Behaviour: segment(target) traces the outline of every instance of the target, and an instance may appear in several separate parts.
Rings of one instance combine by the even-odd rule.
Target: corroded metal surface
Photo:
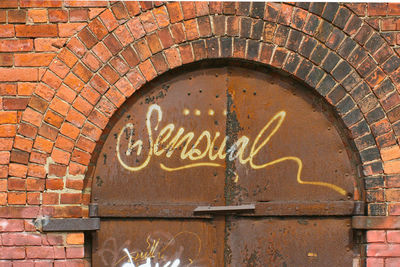
[[[312,219],[308,218],[298,219],[273,219],[269,218],[261,219],[242,219],[232,218],[230,221],[230,228],[228,234],[228,244],[230,248],[229,262],[229,266],[330,266],[352,266],[353,258],[352,244],[350,227],[351,219]]]
[[[92,202],[96,203],[96,215],[104,219],[94,241],[94,266],[121,266],[125,263],[145,264],[147,260],[164,266],[168,262],[180,266],[349,266],[352,261],[350,218],[336,217],[363,213],[353,201],[356,179],[350,151],[336,120],[325,103],[298,84],[269,71],[262,72],[234,67],[208,68],[164,77],[148,85],[126,102],[107,128],[107,136],[103,136],[93,177]],[[209,207],[206,212],[192,212],[199,207]],[[301,216],[332,216],[328,218],[301,218]],[[162,245],[154,247],[158,237]],[[338,259],[331,260],[329,253]],[[298,252],[289,253],[294,247]],[[197,252],[201,242],[201,252]],[[138,256],[137,260],[128,258]]]

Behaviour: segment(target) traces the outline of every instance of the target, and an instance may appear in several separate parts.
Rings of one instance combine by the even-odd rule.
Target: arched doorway
[[[205,67],[164,76],[139,91],[123,106],[110,123],[99,150],[93,178],[92,202],[97,206],[97,214],[101,219],[101,229],[95,233],[93,245],[93,266],[141,266],[224,266],[352,266],[354,259],[359,259],[359,251],[352,240],[351,215],[363,213],[356,202],[359,198],[355,161],[340,124],[326,103],[303,86],[268,69],[258,70],[232,66],[228,67]]]

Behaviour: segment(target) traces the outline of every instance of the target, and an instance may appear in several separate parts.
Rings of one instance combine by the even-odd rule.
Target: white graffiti
[[[152,264],[152,260],[150,258],[146,258],[146,263],[136,266],[139,267],[178,267],[180,264],[180,260],[178,259],[174,260],[171,265],[171,261],[169,261],[163,265],[161,266],[157,263]],[[123,263],[121,267],[136,267],[129,251],[127,248],[124,248],[123,250],[127,255],[129,259],[129,262]]]

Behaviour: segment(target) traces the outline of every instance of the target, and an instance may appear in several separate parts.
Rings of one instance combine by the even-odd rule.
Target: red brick
[[[93,87],[96,90],[102,94],[106,92],[108,90],[109,86],[109,85],[101,76],[96,74],[93,78],[90,83]]]
[[[70,109],[70,110],[66,118],[66,120],[70,122],[76,126],[79,127],[81,127],[86,119],[86,117],[85,116],[74,109]]]
[[[171,21],[171,23],[174,23],[183,20],[183,15],[179,2],[176,2],[172,3],[167,3],[167,7],[168,11]]]
[[[33,164],[29,164],[28,167],[28,176],[33,177],[45,178],[46,174],[46,169],[45,171],[44,166],[40,165]]]
[[[73,72],[79,77],[86,83],[89,81],[92,76],[93,75],[91,71],[85,67],[82,63],[78,62],[73,69]]]
[[[62,82],[62,80],[51,72],[47,70],[42,79],[42,81],[48,85],[52,88],[54,89],[58,89]]]
[[[14,37],[15,33],[14,29],[14,25],[6,24],[8,25],[0,25],[0,37]]]
[[[24,259],[25,257],[25,248],[23,247],[0,247],[0,259]]]
[[[78,59],[72,52],[65,48],[59,53],[58,58],[61,60],[69,67],[71,68],[77,61]]]
[[[122,49],[122,47],[118,40],[112,35],[108,35],[104,40],[104,43],[105,45],[112,54],[115,55],[121,51]]]
[[[16,125],[0,125],[0,137],[14,137],[16,133]]]
[[[55,164],[50,164],[49,167],[49,176],[64,177],[66,174],[67,170],[67,166]]]
[[[400,244],[369,244],[367,247],[367,256],[385,257],[389,257],[400,256]]]
[[[145,12],[147,13],[142,13],[139,17],[146,32],[151,32],[157,29],[157,24],[151,12]]]
[[[102,40],[108,33],[107,29],[102,23],[99,18],[97,18],[91,22],[88,26],[90,29],[94,34],[97,38],[98,40]]]
[[[3,98],[3,109],[6,110],[25,110],[29,102],[29,98]]]
[[[32,205],[39,205],[40,203],[40,197],[41,193],[37,192],[28,192],[27,195],[27,204]]]
[[[79,96],[75,101],[73,105],[74,108],[85,115],[86,116],[88,116],[93,108],[94,107],[81,97]]]
[[[385,243],[386,241],[386,234],[384,230],[368,230],[367,233],[367,242],[370,243]]]
[[[75,126],[69,123],[65,122],[64,122],[60,130],[60,133],[71,138],[75,140],[78,137],[79,133],[79,129]]]
[[[57,193],[45,192],[42,195],[42,204],[45,205],[55,205],[60,203],[59,200],[59,195],[61,194]]]
[[[72,234],[68,234],[66,239],[67,243],[67,244],[74,245],[83,245],[84,243],[84,234],[82,233],[70,233]]]
[[[82,134],[83,134],[93,139],[94,140],[99,140],[100,137],[102,133],[102,130],[98,127],[93,124],[89,123],[85,123],[85,124],[82,130]]]
[[[165,55],[165,56],[168,63],[170,67],[170,68],[174,68],[179,66],[182,65],[182,64],[179,52],[177,48],[170,48],[164,51]]]
[[[8,204],[13,205],[22,205],[26,204],[26,193],[24,192],[8,192]]]
[[[18,178],[8,178],[8,187],[7,185],[8,190],[13,191],[25,191],[26,189],[26,179]]]
[[[84,248],[82,247],[67,247],[66,250],[66,257],[69,258],[83,258],[84,256]]]
[[[55,9],[48,9],[48,14],[49,22],[67,22],[68,20],[68,12],[67,10]]]
[[[89,28],[84,28],[84,29],[80,31],[78,35],[80,39],[85,45],[86,47],[90,49],[91,48],[96,44],[97,44],[97,40],[95,36],[87,29]]]
[[[165,6],[161,6],[161,7],[153,9],[152,11],[158,25],[161,28],[168,26],[170,22],[169,21],[169,17],[166,9]]]
[[[108,118],[98,111],[97,110],[93,110],[88,118],[88,120],[94,124],[102,129],[104,129],[107,124],[109,120]],[[75,160],[75,161],[83,164],[84,163]],[[78,153],[77,151],[76,153]]]
[[[52,71],[58,76],[61,78],[65,78],[65,77],[70,70],[70,68],[61,61],[57,59],[55,59],[50,65],[49,67],[51,71]]]
[[[146,39],[148,44],[148,46],[153,54],[154,54],[162,50],[162,48],[159,37],[158,36],[155,32],[154,34],[147,35]]]
[[[109,118],[113,115],[116,110],[116,108],[107,98],[103,97],[99,102],[97,106],[96,107],[99,111],[107,117]]]
[[[387,13],[387,4],[385,3],[368,3],[368,15],[371,16],[375,16],[386,15]]]
[[[121,43],[124,47],[133,42],[134,40],[133,36],[131,35],[125,25],[122,25],[118,27],[114,32],[116,36]]]
[[[132,17],[140,13],[140,9],[139,2],[133,1],[128,1],[126,2],[125,3],[126,7],[130,16]]]
[[[61,193],[60,203],[63,204],[77,204],[81,203],[82,199],[82,194],[78,193],[63,193],[62,195]]]
[[[62,5],[62,3],[58,1],[46,0],[20,0],[20,6],[23,7],[61,7]]]
[[[94,1],[90,0],[65,0],[64,2],[65,6],[72,7],[106,7],[108,3],[108,1],[104,1],[98,0]]]
[[[84,44],[79,40],[75,37],[71,38],[67,45],[67,49],[68,48],[78,56],[81,57],[85,54],[87,50]]]
[[[14,62],[15,66],[22,66],[35,67],[35,66],[39,67],[44,66],[42,67],[49,65],[52,59],[54,58],[55,54],[51,53],[42,54],[38,53],[34,53],[36,54],[14,54]]]
[[[58,24],[58,32],[60,37],[70,37],[81,30],[81,29],[87,25],[87,23],[73,23],[69,22],[69,23],[62,24]]]
[[[41,238],[40,234],[19,233],[2,233],[1,236],[3,243],[3,245],[10,246],[36,246],[41,245]]]
[[[385,261],[385,267],[396,267],[400,266],[400,258],[386,258]],[[382,266],[384,265],[379,265]]]
[[[34,247],[27,247],[26,250],[27,257],[33,259],[46,259],[46,258],[50,259],[54,259],[54,251],[53,247],[49,247],[43,246],[38,247],[32,246]]]
[[[0,40],[0,52],[15,52],[32,51],[33,49],[33,41],[30,39],[24,39],[20,40]]]
[[[51,24],[43,24],[41,25],[17,25],[15,26],[16,36],[19,37],[56,37],[58,34],[57,25]]]
[[[13,66],[13,54],[9,54],[4,53],[0,54],[0,66]]]
[[[398,230],[389,230],[391,231],[387,231],[387,241],[390,243],[400,243],[400,231]]]
[[[27,191],[40,191],[44,190],[44,186],[45,180],[43,179],[28,178],[27,181]],[[36,165],[39,166],[41,165]]]
[[[157,74],[153,66],[150,61],[151,60],[147,60],[138,65],[140,70],[143,74],[147,81],[149,81],[156,77]]]
[[[71,162],[69,165],[69,174],[72,175],[82,175],[86,174],[86,171],[87,167],[77,163]],[[68,183],[68,180],[67,181]],[[70,185],[71,187],[71,184]]]
[[[12,124],[17,123],[17,112],[15,111],[0,111],[0,124],[5,124],[9,123]]]
[[[58,115],[52,111],[50,109],[46,114],[44,120],[45,121],[50,124],[58,128],[60,127],[64,119],[62,116]]]
[[[83,180],[69,179],[67,179],[66,184],[66,188],[68,188],[78,190],[82,190],[84,186]]]
[[[111,66],[122,76],[123,75],[127,72],[129,71],[129,66],[118,56],[116,57],[114,57],[110,62]]]
[[[81,92],[81,94],[80,95],[87,100],[87,101],[93,105],[95,105],[99,99],[100,98],[100,94],[90,86],[88,85],[86,85]]]
[[[32,151],[30,155],[30,162],[41,164],[45,164],[46,163],[47,155],[48,154],[36,151]]]
[[[0,68],[0,82],[11,82],[16,81],[14,82],[23,81],[37,81],[38,79],[38,69],[34,68],[29,68],[31,69],[25,68],[12,68],[14,69],[6,68]]]
[[[380,267],[384,266],[384,259],[382,258],[374,258],[368,257],[366,261],[367,261],[367,266],[372,267]]]
[[[100,71],[100,73],[110,84],[114,84],[119,78],[119,76],[109,65],[105,65]]]
[[[14,163],[10,163],[9,166],[9,175],[12,176],[25,178],[27,173],[27,169],[28,169],[26,165],[18,164]]]
[[[8,151],[0,151],[0,164],[5,165],[9,163],[10,159],[10,152]]]
[[[15,10],[9,10],[8,13],[8,22],[11,23],[25,23],[26,21],[26,10],[21,9]]]
[[[105,12],[101,13],[100,17],[102,21],[108,30],[109,31],[111,31],[118,27],[118,22],[115,18],[111,11],[107,9]]]
[[[112,11],[117,19],[119,20],[123,19],[127,19],[129,17],[128,12],[124,6],[125,5],[121,2],[117,2],[116,4],[112,6]]]
[[[34,145],[33,147],[44,152],[50,153],[51,151],[53,146],[53,142],[50,141],[39,136],[35,139]]]
[[[24,231],[24,221],[19,219],[0,219],[0,232],[20,232]]]
[[[388,3],[388,15],[396,15],[396,16],[400,15],[400,4],[398,3]]]
[[[103,63],[107,62],[112,56],[111,52],[109,51],[103,43],[98,43],[97,45],[93,47],[92,51],[98,56]]]
[[[52,97],[53,98],[55,91],[48,86],[42,83],[39,83],[36,88],[35,93],[39,96],[48,101],[51,101]]]
[[[208,15],[210,13],[209,10],[208,3],[206,2],[195,2],[196,10],[196,14],[198,17],[201,16]]]
[[[186,33],[187,39],[188,40],[193,40],[198,38],[199,36],[199,34],[197,28],[198,28],[197,21],[194,19],[190,20],[184,21],[184,25]]]
[[[8,0],[6,1],[1,1],[0,4],[0,8],[17,8],[18,6],[18,0]]]
[[[74,74],[70,73],[69,73],[64,80],[64,83],[72,89],[76,91],[76,92],[80,92],[84,85],[84,83],[77,77]]]
[[[171,25],[170,29],[174,40],[175,44],[178,44],[184,42],[186,39],[184,30],[183,25],[182,23],[179,23]]]
[[[33,144],[33,140],[18,136],[16,136],[15,139],[14,143],[14,147],[20,149],[24,151],[30,152],[32,148]]]
[[[71,22],[75,22],[86,21],[88,20],[88,9],[71,9],[69,13],[69,17]]]
[[[72,152],[73,149],[75,144],[72,140],[65,137],[61,135],[59,135],[56,141],[55,146],[56,147],[69,152]]]
[[[8,176],[8,166],[6,165],[0,165],[0,178],[7,178]]]
[[[54,162],[66,165],[68,165],[71,154],[67,152],[57,149],[53,149],[51,156],[54,161]]]
[[[134,17],[136,18],[133,18],[127,22],[127,25],[130,30],[131,33],[135,39],[138,39],[144,36],[146,32],[145,31],[142,24],[141,23],[139,19],[140,18]]]
[[[46,181],[46,189],[55,190],[60,190],[64,188],[64,183],[63,179],[53,179],[47,178]]]
[[[73,90],[63,85],[61,85],[59,89],[57,91],[57,96],[61,99],[69,103],[72,103],[76,96],[76,92]]]
[[[0,95],[3,96],[9,95],[13,95],[15,96],[17,92],[16,89],[16,85],[14,84],[0,84]]]
[[[28,12],[28,19],[27,21],[31,23],[40,23],[47,22],[48,17],[46,9],[29,9]]]
[[[56,138],[58,133],[58,129],[49,125],[45,123],[43,123],[39,129],[39,135],[44,137],[53,141],[55,141]]]
[[[96,145],[96,143],[87,138],[83,136],[80,136],[76,145],[76,147],[81,149],[85,151],[90,153],[93,152],[94,149]]]

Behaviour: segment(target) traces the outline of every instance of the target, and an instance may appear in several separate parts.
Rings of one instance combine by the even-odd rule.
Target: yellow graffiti
[[[154,104],[150,106],[146,116],[146,125],[149,141],[149,151],[145,160],[138,166],[128,166],[122,159],[120,153],[120,143],[122,134],[127,131],[129,135],[128,146],[125,154],[129,156],[134,149],[138,149],[136,153],[139,157],[143,148],[143,140],[137,140],[134,144],[132,138],[134,129],[133,124],[129,123],[124,126],[118,135],[116,149],[118,161],[126,169],[133,172],[138,171],[146,167],[149,163],[153,154],[156,156],[161,156],[165,153],[165,158],[170,158],[177,149],[182,147],[180,157],[183,160],[188,159],[192,161],[203,160],[202,162],[192,163],[181,166],[173,167],[160,163],[161,169],[169,172],[198,167],[208,166],[211,167],[222,167],[222,164],[210,162],[218,159],[223,160],[227,158],[230,162],[237,158],[242,165],[248,164],[253,170],[262,169],[287,161],[291,161],[297,164],[297,172],[296,176],[298,184],[306,184],[326,187],[346,196],[346,191],[342,188],[336,185],[330,183],[318,181],[304,181],[301,177],[303,166],[302,160],[298,157],[292,156],[283,157],[260,165],[254,163],[254,159],[262,148],[266,146],[270,140],[277,132],[280,128],[286,116],[286,111],[281,111],[275,114],[260,131],[251,146],[249,154],[246,158],[245,152],[251,140],[246,136],[241,136],[225,153],[225,149],[228,138],[226,135],[219,147],[217,152],[213,155],[213,150],[216,142],[220,135],[218,130],[212,140],[210,132],[206,130],[201,133],[194,143],[194,145],[189,148],[190,143],[194,140],[195,135],[192,131],[185,134],[185,129],[181,126],[172,138],[171,137],[175,129],[175,125],[171,123],[161,129],[154,143],[153,140],[153,129],[157,131],[162,118],[162,111],[160,106]],[[156,125],[152,127],[150,120],[155,112],[157,120]],[[200,144],[205,144],[204,152],[200,150]],[[239,177],[236,175],[233,182],[237,182]],[[203,161],[207,156],[209,161]]]

